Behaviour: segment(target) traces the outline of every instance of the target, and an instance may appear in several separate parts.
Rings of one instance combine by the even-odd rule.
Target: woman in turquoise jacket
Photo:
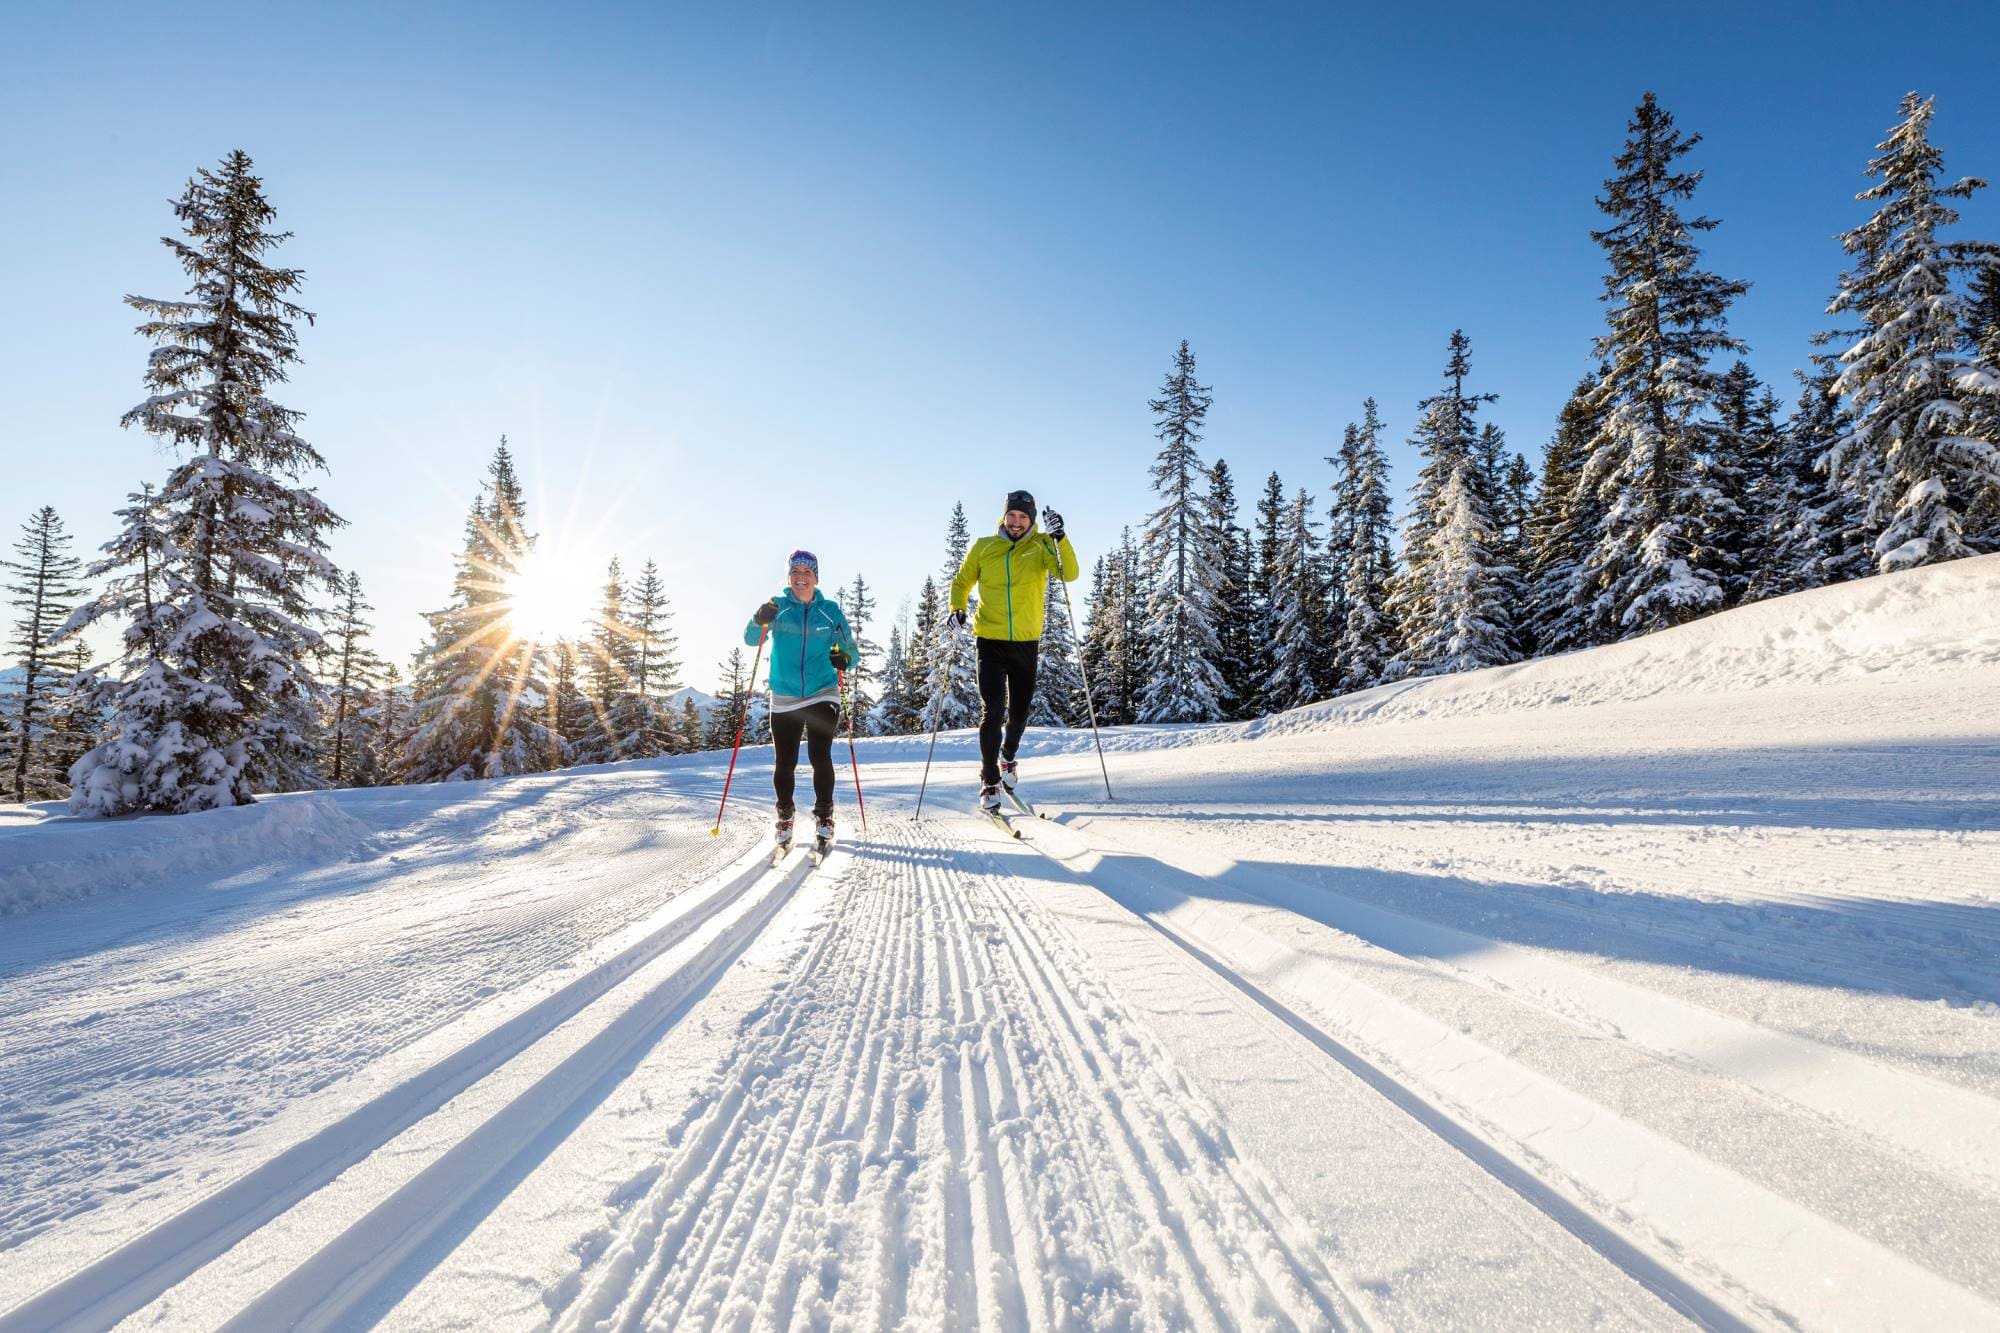
[[[834,835],[832,809],[836,778],[831,749],[840,725],[840,683],[838,673],[851,667],[859,651],[840,605],[818,592],[818,559],[809,551],[795,550],[788,559],[788,588],[758,607],[743,633],[746,646],[762,642],[770,664],[768,681],[775,764],[774,779],[777,807],[777,842],[790,843],[794,816],[795,773],[801,739],[805,739],[813,774],[815,837],[830,841]]]

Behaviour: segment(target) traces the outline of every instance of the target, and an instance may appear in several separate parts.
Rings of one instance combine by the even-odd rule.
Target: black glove
[[[949,622],[959,628],[963,628],[967,621],[967,612],[963,610],[953,610],[948,617]]]
[[[773,601],[766,601],[757,608],[752,618],[754,622],[760,626],[768,626],[775,620],[779,613],[779,609]]]
[[[853,659],[847,651],[844,646],[836,643],[829,648],[828,653],[829,662],[838,670],[844,671],[852,665]]]
[[[1061,515],[1051,508],[1045,506],[1042,512],[1042,521],[1043,529],[1051,539],[1059,541],[1064,537],[1065,533],[1064,521]]]

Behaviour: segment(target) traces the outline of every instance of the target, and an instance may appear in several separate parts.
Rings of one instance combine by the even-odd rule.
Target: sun
[[[595,590],[591,575],[557,549],[530,552],[518,570],[506,580],[509,625],[518,637],[540,644],[552,644],[558,639],[576,637],[587,623]]]

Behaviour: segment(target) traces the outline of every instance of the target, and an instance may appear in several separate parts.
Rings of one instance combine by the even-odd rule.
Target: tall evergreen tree
[[[931,675],[926,686],[926,699],[937,701],[940,727],[948,730],[977,724],[981,712],[973,637],[968,629],[962,633],[945,623],[952,581],[958,573],[972,541],[963,502],[955,504],[948,526],[944,566],[933,593],[940,602],[935,612],[939,637],[930,661]],[[976,615],[978,602],[976,585],[968,601],[968,616]]]
[[[418,654],[412,682],[412,728],[406,768],[408,782],[480,779],[534,771],[545,763],[550,748],[544,718],[546,700],[536,647],[511,622],[511,586],[534,543],[526,527],[524,494],[504,436],[488,469],[488,479],[468,516],[462,550],[455,567],[452,605],[427,615],[432,639]]]
[[[1591,597],[1587,573],[1588,561],[1607,510],[1595,491],[1583,484],[1584,471],[1604,419],[1596,391],[1604,376],[1600,373],[1586,376],[1572,391],[1559,414],[1556,429],[1545,449],[1536,493],[1524,525],[1527,594],[1520,636],[1525,652],[1533,654],[1564,651],[1594,642],[1589,617]]]
[[[1725,332],[1727,307],[1749,287],[1701,269],[1695,236],[1719,225],[1710,217],[1682,218],[1676,202],[1692,199],[1703,173],[1677,169],[1676,162],[1700,143],[1700,135],[1683,135],[1649,91],[1628,126],[1630,136],[1597,204],[1613,224],[1592,234],[1610,261],[1604,289],[1608,331],[1595,342],[1605,369],[1594,399],[1603,417],[1582,482],[1604,502],[1605,514],[1585,566],[1587,633],[1599,640],[1624,638],[1687,621],[1727,603],[1731,575],[1726,554],[1707,543],[1728,521],[1728,498],[1713,485],[1712,466],[1728,449],[1720,442],[1714,409],[1718,378],[1706,364],[1713,353],[1742,351],[1743,343]]]
[[[1777,399],[1741,358],[1719,378],[1716,397],[1717,447],[1705,473],[1710,483],[1729,503],[1709,506],[1709,525],[1703,543],[1717,552],[1727,601],[1732,605],[1745,599],[1758,570],[1769,563],[1779,515],[1769,507],[1772,500],[1772,476],[1780,449]]]
[[[876,676],[873,664],[881,653],[881,648],[867,636],[867,627],[872,621],[876,605],[874,597],[862,574],[857,572],[852,584],[840,590],[838,599],[856,640],[858,658],[846,674],[850,706],[856,735],[868,735],[877,702],[871,685]]]
[[[668,700],[678,687],[677,639],[671,629],[672,612],[656,561],[647,560],[625,603],[625,624],[632,660],[632,699],[637,718],[630,730],[637,736],[632,752],[644,758],[675,752],[680,723]]]
[[[1237,503],[1233,477],[1226,461],[1218,458],[1208,472],[1205,517],[1217,562],[1217,666],[1223,682],[1223,703],[1228,717],[1252,716],[1263,679],[1258,673],[1261,633],[1250,536],[1237,522]]]
[[[580,667],[577,643],[565,635],[542,650],[543,663],[548,679],[544,697],[545,723],[543,740],[546,747],[545,768],[558,769],[576,763],[602,762],[604,754],[603,728],[597,700],[589,694],[589,670]]]
[[[1100,684],[1106,669],[1106,655],[1112,617],[1107,598],[1108,558],[1100,554],[1093,563],[1090,586],[1086,599],[1086,608],[1083,633],[1076,649],[1080,673],[1089,680],[1093,704],[1100,704]]]
[[[1346,579],[1357,531],[1356,497],[1360,479],[1360,426],[1351,422],[1346,424],[1338,454],[1324,458],[1334,471],[1326,539],[1322,555],[1322,583],[1325,589],[1326,622],[1314,673],[1319,683],[1331,693],[1344,672],[1341,654],[1342,631],[1347,618]]]
[[[1275,568],[1275,613],[1273,627],[1273,671],[1264,683],[1261,700],[1264,711],[1271,714],[1316,701],[1327,694],[1316,674],[1323,659],[1322,646],[1327,620],[1319,545],[1308,492],[1301,486],[1287,509]]]
[[[1754,506],[1766,520],[1765,534],[1745,598],[1754,601],[1863,576],[1873,568],[1866,549],[1854,536],[1858,527],[1858,505],[1829,486],[1819,463],[1848,428],[1835,387],[1839,373],[1831,355],[1815,355],[1816,370],[1798,374],[1801,390],[1796,410],[1781,430]]]
[[[145,532],[127,527],[94,569],[93,578],[127,568],[125,558],[145,559],[152,593],[149,606],[128,601],[132,578],[121,578],[79,612],[83,623],[130,614],[120,684],[112,691],[112,737],[78,760],[71,804],[83,813],[180,812],[246,803],[255,791],[311,785],[308,727],[320,693],[307,661],[320,644],[314,594],[334,591],[340,574],[326,555],[326,533],[342,521],[301,479],[326,467],[318,451],[295,432],[301,415],[268,396],[297,358],[294,321],[313,317],[290,300],[304,275],[265,262],[284,239],[247,154],[229,153],[217,171],[199,170],[174,207],[187,238],[162,238],[192,282],[186,299],[125,298],[148,318],[137,330],[154,343],[144,378],[151,394],[121,419],[168,444],[180,456],[144,517]]]
[[[934,707],[934,695],[932,681],[934,662],[945,655],[947,646],[942,639],[945,628],[940,610],[941,600],[934,578],[927,578],[919,592],[911,632],[905,640],[904,694],[910,711],[906,730],[913,732],[930,730],[941,723],[941,716]]]
[[[752,683],[749,678],[749,666],[740,647],[735,647],[719,666],[721,682],[717,694],[717,703],[710,713],[706,737],[706,749],[729,749],[735,744],[740,726],[744,729],[746,742],[751,739],[748,733],[747,720]]]
[[[1035,691],[1031,706],[1030,722],[1039,726],[1076,726],[1082,724],[1085,708],[1082,678],[1079,673],[1076,642],[1065,603],[1065,592],[1058,576],[1052,573],[1045,588],[1045,615],[1038,653],[1038,667]]]
[[[1196,449],[1213,395],[1195,380],[1195,360],[1184,339],[1159,397],[1149,402],[1162,448],[1151,468],[1152,486],[1163,502],[1148,518],[1144,547],[1149,594],[1145,632],[1150,669],[1140,705],[1140,720],[1151,722],[1212,721],[1222,716],[1223,681],[1217,666],[1221,649],[1217,633],[1218,557],[1205,516],[1204,469]]]
[[[704,723],[699,709],[691,693],[683,695],[679,717],[674,739],[676,753],[696,753],[706,748]]]
[[[907,691],[905,650],[901,624],[892,625],[890,641],[881,668],[882,693],[869,717],[869,733],[885,735],[905,734],[914,730],[915,711],[911,707]]]
[[[1388,488],[1388,462],[1380,440],[1384,429],[1374,398],[1364,401],[1364,418],[1356,434],[1355,475],[1349,507],[1354,519],[1347,566],[1342,573],[1345,619],[1339,630],[1338,660],[1342,672],[1333,685],[1337,694],[1370,688],[1384,681],[1388,663],[1399,649],[1387,609],[1388,591],[1394,570],[1390,537],[1391,509]]]
[[[359,716],[378,687],[384,665],[366,641],[375,628],[366,616],[373,608],[365,601],[359,575],[349,570],[342,583],[341,595],[328,638],[329,674],[331,678],[329,779],[333,786],[366,785],[355,780],[355,769],[372,773],[374,767],[373,720]]]
[[[1497,396],[1467,393],[1471,344],[1461,330],[1449,339],[1444,390],[1421,401],[1412,443],[1424,461],[1412,493],[1412,506],[1406,523],[1403,566],[1391,583],[1386,609],[1395,623],[1400,650],[1385,670],[1391,679],[1511,661],[1515,637],[1512,607],[1517,572],[1506,563],[1493,507],[1498,485],[1493,472],[1505,440],[1496,433],[1483,442],[1476,428],[1477,409]],[[1461,640],[1458,635],[1497,616],[1500,639]]]
[[[620,560],[614,555],[609,562],[598,608],[592,620],[582,655],[582,675],[592,714],[592,723],[581,736],[574,737],[577,749],[573,762],[590,763],[606,762],[637,754],[644,723],[636,689],[637,651],[626,617],[626,593]]]
[[[76,709],[70,682],[76,668],[72,653],[52,641],[86,591],[80,580],[81,561],[69,553],[71,539],[54,507],[44,506],[31,514],[15,547],[16,559],[0,561],[8,581],[4,588],[14,598],[13,646],[22,678],[11,695],[0,696],[0,706],[8,713],[6,758],[13,802],[59,800],[69,794],[66,769],[54,767],[63,756],[53,739]]]
[[[1942,154],[1927,138],[1935,104],[1911,91],[1901,102],[1901,117],[1865,169],[1877,182],[1857,197],[1879,205],[1869,221],[1840,237],[1855,262],[1828,311],[1858,317],[1860,339],[1840,355],[1839,387],[1852,425],[1825,456],[1831,485],[1853,501],[1877,568],[1888,572],[2000,548],[2000,532],[1967,525],[1967,515],[1990,512],[2000,487],[2000,437],[1980,438],[1979,389],[1989,381],[2000,394],[2000,365],[1982,364],[1977,348],[1964,345],[1968,298],[1953,285],[1954,277],[2000,258],[2000,248],[1984,242],[1941,240],[1937,233],[1960,219],[1946,201],[1971,197],[1986,182],[1970,177],[1941,186]]]
[[[372,764],[378,785],[394,785],[404,781],[411,724],[408,686],[399,668],[392,663],[385,666],[377,694],[377,712],[373,738],[375,749]]]
[[[1274,471],[1269,474],[1256,506],[1257,515],[1254,542],[1255,605],[1258,618],[1257,651],[1252,659],[1254,675],[1258,682],[1260,708],[1263,685],[1276,667],[1275,645],[1281,596],[1280,569],[1288,504],[1280,473]]]

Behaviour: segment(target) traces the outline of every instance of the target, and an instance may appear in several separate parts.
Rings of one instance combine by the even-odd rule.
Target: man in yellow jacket
[[[969,597],[976,584],[979,594],[975,630],[977,649],[977,681],[982,704],[981,736],[981,808],[997,812],[1001,801],[1001,783],[1011,792],[1016,782],[1016,758],[1034,691],[1049,575],[1056,572],[1065,583],[1077,579],[1080,567],[1059,514],[1044,509],[1042,529],[1037,530],[1034,497],[1024,489],[1009,493],[998,532],[974,541],[950,586],[951,620],[961,628],[966,622]]]

